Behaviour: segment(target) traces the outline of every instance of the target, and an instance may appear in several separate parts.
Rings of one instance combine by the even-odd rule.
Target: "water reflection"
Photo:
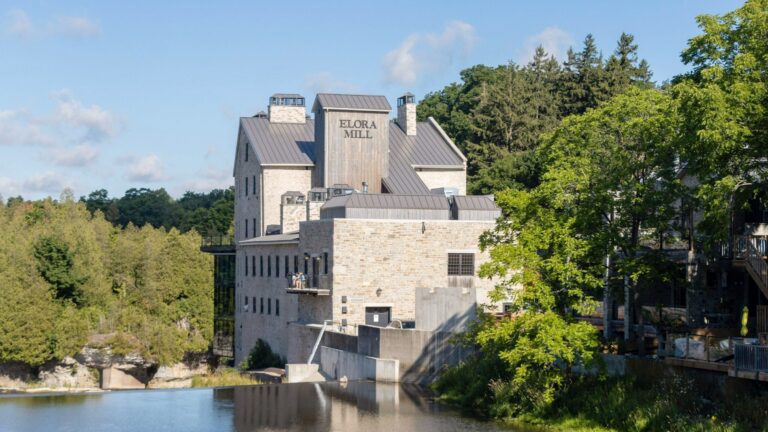
[[[259,430],[290,431],[363,431],[374,430],[407,431],[449,431],[498,430],[491,425],[460,417],[425,399],[417,387],[365,382],[355,382],[344,385],[336,383],[314,384],[270,385],[217,390],[217,394],[231,396],[234,403],[234,423],[236,432],[247,432]]]
[[[344,386],[337,383],[269,385],[213,389],[162,390],[116,392],[84,395],[0,396],[0,431],[93,431],[116,432],[139,431],[234,431],[239,432],[262,431],[382,431],[393,432],[418,431],[424,432],[477,431],[501,431],[499,426],[462,417],[437,405],[422,396],[418,388],[388,384],[356,382]]]

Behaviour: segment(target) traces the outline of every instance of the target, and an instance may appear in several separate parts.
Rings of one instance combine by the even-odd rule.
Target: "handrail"
[[[768,264],[764,258],[766,241],[764,237],[750,236],[744,236],[739,239],[744,241],[744,249],[743,256],[749,271],[760,286],[761,290],[765,293],[768,289]],[[757,240],[761,240],[759,246]]]

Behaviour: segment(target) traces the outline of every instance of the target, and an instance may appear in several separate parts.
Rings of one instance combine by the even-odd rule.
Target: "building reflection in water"
[[[382,425],[390,425],[393,429],[410,430],[424,426],[426,430],[434,430],[434,419],[429,422],[423,414],[436,411],[437,407],[421,396],[416,387],[368,382],[353,382],[345,385],[340,383],[273,385],[263,385],[215,390],[214,396],[222,406],[230,399],[234,407],[234,429],[238,432],[248,432],[258,430],[310,431],[355,430],[379,429]]]

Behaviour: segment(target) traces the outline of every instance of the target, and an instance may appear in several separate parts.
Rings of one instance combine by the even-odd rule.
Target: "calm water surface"
[[[422,397],[416,388],[381,383],[353,382],[345,386],[337,383],[264,385],[231,388],[131,391],[74,395],[0,396],[0,432],[31,431],[114,432],[133,431],[302,431],[384,431],[393,432],[510,431],[498,425],[463,417]]]

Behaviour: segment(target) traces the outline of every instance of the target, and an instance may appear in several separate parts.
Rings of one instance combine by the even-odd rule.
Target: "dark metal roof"
[[[313,107],[313,113],[320,109],[342,109],[366,111],[383,111],[387,112],[391,111],[391,107],[385,96],[371,95],[357,95],[341,94],[319,93],[316,97]]]
[[[261,165],[281,165],[314,166],[314,122],[310,121],[303,123],[270,123],[269,119],[256,117],[241,118],[241,126],[258,160]]]
[[[454,196],[452,198],[457,209],[462,210],[491,210],[495,211],[500,209],[493,201],[493,200],[486,196]]]
[[[368,194],[355,193],[345,196],[335,197],[327,201],[321,208],[321,210],[338,207],[353,208],[406,209],[448,210],[450,207],[446,198],[441,196],[433,195],[407,195],[385,194]]]
[[[453,166],[463,169],[464,161],[457,151],[449,144],[432,122],[417,122],[417,134],[410,136],[406,135],[396,122],[391,122],[390,127],[390,149],[398,149],[410,165],[421,166]]]

